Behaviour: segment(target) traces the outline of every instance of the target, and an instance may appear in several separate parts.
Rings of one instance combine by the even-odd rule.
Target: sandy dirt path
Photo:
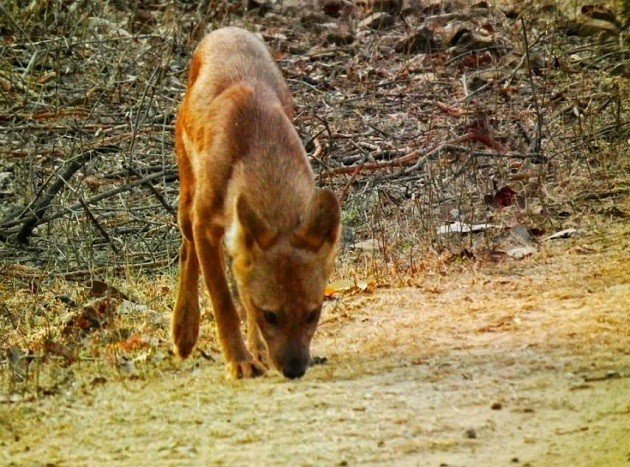
[[[426,465],[629,465],[630,459],[630,288],[627,226],[547,245],[530,259],[428,277],[417,287],[383,289],[329,303],[313,354],[326,356],[329,363],[312,368],[303,380],[292,382],[273,374],[259,380],[227,382],[221,364],[198,359],[147,370],[139,380],[108,381],[89,391],[70,391],[31,403],[0,406],[0,464],[167,464],[171,465],[246,464],[344,465],[367,464]]]

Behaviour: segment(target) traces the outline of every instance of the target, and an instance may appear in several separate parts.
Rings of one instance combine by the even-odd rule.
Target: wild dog
[[[253,34],[242,29],[230,27],[217,30],[206,36],[197,47],[190,64],[187,88],[176,122],[175,143],[179,169],[180,191],[178,221],[183,239],[181,244],[178,293],[172,319],[172,335],[176,354],[185,359],[192,352],[198,337],[200,315],[197,278],[201,272],[211,299],[218,335],[229,372],[235,378],[259,376],[272,364],[288,378],[302,377],[310,361],[310,343],[320,316],[326,283],[334,261],[340,234],[340,206],[332,191],[315,188],[314,175],[292,121],[294,114],[292,97],[287,85],[264,43]],[[240,319],[226,281],[222,242],[231,258],[232,269],[247,320],[247,347],[240,332]]]

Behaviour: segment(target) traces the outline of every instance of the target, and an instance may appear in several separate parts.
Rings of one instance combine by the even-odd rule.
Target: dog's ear
[[[262,219],[243,195],[240,195],[237,201],[236,212],[239,224],[243,227],[246,243],[249,249],[254,242],[263,250],[268,249],[274,242],[277,236],[269,227],[266,222]]]
[[[294,234],[291,243],[296,247],[313,251],[317,251],[326,243],[334,244],[338,241],[341,218],[341,212],[339,203],[333,192],[327,189],[318,189],[311,200],[307,209],[306,216],[301,225]]]

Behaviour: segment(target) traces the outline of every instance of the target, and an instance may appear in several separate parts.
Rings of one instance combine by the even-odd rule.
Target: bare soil
[[[540,252],[521,261],[450,268],[448,274],[423,275],[412,287],[379,289],[330,301],[315,343],[314,355],[327,356],[327,363],[313,367],[301,381],[288,381],[275,374],[254,380],[232,382],[225,380],[223,364],[198,358],[165,366],[146,364],[140,377],[119,376],[87,386],[69,385],[63,392],[31,402],[0,404],[0,463],[17,465],[46,463],[63,465],[100,464],[330,464],[345,465],[379,463],[409,465],[627,465],[630,460],[630,313],[630,270],[627,252],[630,227],[623,223],[592,231],[581,237],[544,243]],[[87,365],[84,372],[95,375]]]
[[[627,1],[491,2],[419,2],[415,12],[390,17],[391,25],[359,26],[372,11],[324,13],[319,2],[289,1],[268,11],[245,11],[234,2],[32,2],[28,9],[15,0],[0,8],[0,105],[0,318],[0,465],[187,464],[588,465],[630,465],[630,263],[628,120]],[[344,248],[335,279],[359,278],[363,286],[340,290],[327,303],[313,354],[328,359],[297,382],[274,374],[252,381],[226,381],[210,311],[205,313],[198,350],[184,363],[169,355],[169,317],[176,288],[176,260],[180,239],[174,216],[178,188],[172,152],[172,120],[183,91],[190,54],[203,32],[229,24],[257,31],[270,46],[297,100],[296,124],[321,185],[333,188],[344,202]],[[438,229],[455,223],[493,226],[469,235],[442,235]],[[567,239],[544,240],[549,234],[572,226],[586,231]],[[507,256],[524,243],[536,253],[519,261]],[[382,6],[391,2],[355,2]]]

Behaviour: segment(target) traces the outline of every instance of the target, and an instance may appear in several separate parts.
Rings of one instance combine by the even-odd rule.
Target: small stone
[[[507,250],[507,255],[515,259],[519,259],[519,260],[531,255],[538,250],[534,247],[529,246],[525,247],[520,247],[514,248],[508,251]]]
[[[522,226],[516,226],[510,229],[510,233],[511,237],[515,239],[525,246],[531,246],[532,242],[533,242],[533,238],[530,232],[526,227]]]
[[[501,410],[502,408],[502,404],[498,402],[496,402],[492,404],[491,407],[492,410]]]

